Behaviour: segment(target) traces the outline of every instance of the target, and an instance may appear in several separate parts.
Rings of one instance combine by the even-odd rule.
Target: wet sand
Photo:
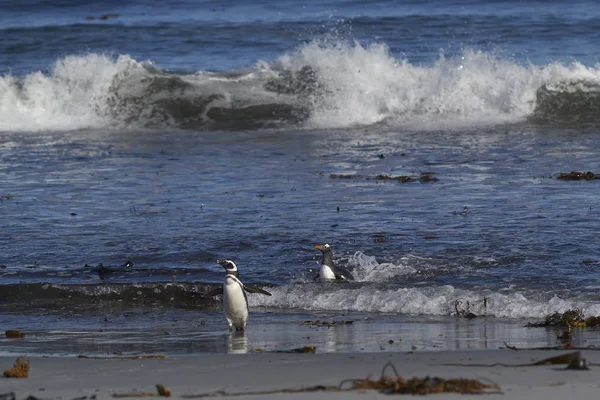
[[[28,378],[18,379],[0,378],[0,395],[13,391],[19,400],[31,395],[43,399],[105,398],[136,393],[156,393],[156,385],[161,384],[170,390],[174,399],[213,393],[219,398],[317,399],[390,398],[386,395],[373,391],[334,392],[330,391],[287,393],[280,390],[309,388],[316,385],[335,386],[348,379],[380,378],[384,365],[392,363],[400,376],[407,378],[414,377],[437,376],[443,378],[469,378],[497,384],[501,389],[484,395],[473,395],[468,398],[536,399],[595,398],[600,387],[600,353],[587,349],[580,354],[589,362],[590,370],[565,370],[566,364],[532,366],[527,364],[571,351],[502,350],[389,353],[343,353],[325,354],[253,353],[241,355],[216,354],[187,356],[168,356],[162,359],[87,359],[72,357],[29,357],[31,369]],[[15,359],[11,357],[0,357],[0,365],[3,370],[11,367]],[[461,394],[432,394],[437,399],[456,399]]]

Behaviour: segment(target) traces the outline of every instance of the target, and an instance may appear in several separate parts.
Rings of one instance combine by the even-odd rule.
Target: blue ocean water
[[[594,1],[479,1],[370,1],[280,2],[125,1],[84,2],[74,1],[3,2],[0,10],[0,325],[38,332],[27,351],[62,352],[39,337],[51,337],[62,344],[65,334],[87,332],[91,342],[100,340],[88,327],[116,320],[141,340],[136,350],[146,351],[148,320],[170,321],[177,351],[227,351],[219,298],[209,295],[224,277],[216,258],[234,258],[245,281],[269,288],[273,296],[249,296],[256,327],[302,338],[296,322],[306,319],[356,318],[356,333],[334,340],[322,337],[328,352],[378,348],[387,329],[401,323],[414,327],[403,334],[426,342],[423,347],[460,348],[461,335],[480,337],[487,324],[447,329],[458,304],[489,319],[520,327],[528,320],[578,307],[587,316],[600,315],[598,222],[600,181],[562,181],[557,174],[574,171],[599,173],[600,83],[600,9]],[[352,270],[357,282],[338,284],[313,282],[321,258],[314,244],[331,243],[338,263]],[[498,322],[489,344],[465,339],[473,348],[498,347],[508,330]],[[118,333],[104,345],[81,348],[106,352],[133,339]],[[547,343],[547,335],[517,332],[522,343]],[[255,343],[267,348],[269,338],[255,336]],[[400,176],[413,178],[404,184],[392,178]],[[198,335],[188,336],[190,319]],[[210,344],[192,345],[201,338]]]

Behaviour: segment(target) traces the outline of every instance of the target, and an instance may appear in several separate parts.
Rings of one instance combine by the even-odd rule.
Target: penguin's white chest
[[[242,283],[236,278],[232,276],[227,276],[223,288],[223,293],[224,309],[225,315],[230,326],[230,328],[234,327],[238,330],[246,329],[245,328],[248,317],[248,310],[247,301],[243,289]]]
[[[319,277],[322,279],[335,279],[335,275],[332,269],[332,268],[327,265],[323,264],[319,272]]]

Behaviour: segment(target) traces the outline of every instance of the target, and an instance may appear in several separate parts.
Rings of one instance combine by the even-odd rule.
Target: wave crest
[[[407,58],[394,58],[385,44],[364,45],[360,43],[335,40],[314,40],[270,63],[258,61],[253,68],[237,71],[176,73],[162,70],[149,61],[139,62],[127,55],[115,57],[99,54],[73,55],[57,60],[47,72],[37,71],[22,77],[7,75],[0,77],[0,117],[3,131],[71,130],[89,128],[131,128],[172,127],[193,129],[279,127],[338,128],[382,123],[420,129],[510,123],[527,120],[562,121],[593,119],[600,104],[600,67],[588,67],[576,62],[569,65],[553,63],[543,66],[525,65],[481,51],[466,48],[460,55],[448,58],[442,53],[432,65],[414,65]]]

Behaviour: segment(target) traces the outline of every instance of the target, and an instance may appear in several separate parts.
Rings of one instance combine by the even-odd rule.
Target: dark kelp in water
[[[585,318],[581,310],[577,309],[566,310],[564,313],[554,313],[547,316],[543,322],[535,323],[528,323],[525,327],[595,327],[600,326],[600,317],[596,316]]]
[[[380,181],[396,181],[402,183],[407,183],[415,181],[415,179],[409,176],[399,175],[401,176],[392,176],[388,174],[380,174],[382,175],[378,175],[373,179]]]
[[[560,173],[557,177],[557,179],[562,180],[591,180],[598,179],[598,175],[595,174],[591,172],[583,172],[573,171],[569,173]]]
[[[27,378],[30,369],[29,362],[26,357],[21,356],[16,359],[13,368],[4,371],[3,373],[5,377],[12,378]]]
[[[436,173],[432,171],[428,171],[426,172],[422,172],[420,177],[419,180],[422,183],[426,183],[435,182],[439,180],[437,177],[433,176]]]
[[[482,394],[493,393],[501,393],[499,385],[492,383],[484,383],[477,379],[457,378],[448,379],[436,377],[415,378],[405,379],[398,375],[397,371],[392,363],[387,363],[383,368],[381,377],[377,380],[372,380],[370,376],[364,379],[350,379],[342,381],[338,386],[326,386],[320,385],[297,389],[285,389],[269,391],[231,393],[222,391],[193,395],[182,395],[183,398],[197,398],[221,396],[230,396],[267,395],[285,393],[300,393],[321,391],[326,392],[345,392],[359,390],[374,390],[386,394],[398,394],[423,395],[437,393]],[[385,373],[388,368],[393,370],[394,375],[388,377]]]

